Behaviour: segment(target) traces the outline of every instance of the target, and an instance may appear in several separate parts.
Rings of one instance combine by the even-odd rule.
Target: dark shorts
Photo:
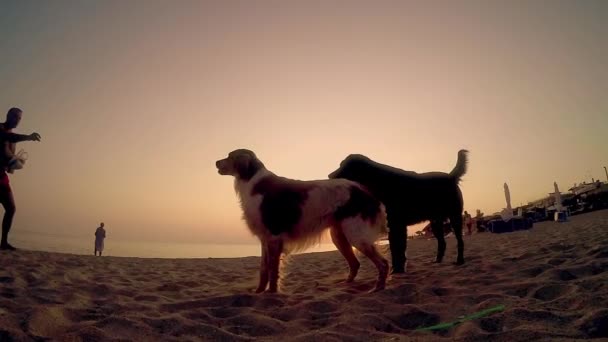
[[[8,186],[10,182],[9,179],[8,174],[4,171],[0,171],[0,185],[6,185]]]

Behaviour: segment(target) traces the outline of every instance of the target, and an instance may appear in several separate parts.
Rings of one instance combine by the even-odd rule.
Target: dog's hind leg
[[[366,243],[363,243],[355,247],[370,259],[374,263],[378,270],[378,276],[376,284],[374,288],[369,292],[376,292],[384,289],[386,285],[386,281],[388,274],[389,265],[387,260],[381,256],[377,250],[375,245]]]
[[[450,217],[450,222],[455,236],[457,240],[457,252],[458,254],[456,264],[460,265],[464,264],[464,258],[463,254],[464,250],[464,243],[462,233],[462,216],[459,214]]]
[[[355,278],[357,274],[360,267],[360,264],[353,251],[351,245],[347,239],[343,232],[339,226],[333,226],[330,230],[332,241],[338,250],[343,256],[346,260],[349,266],[349,274],[345,282],[352,282]]]
[[[260,293],[266,290],[268,283],[269,278],[268,257],[268,245],[266,241],[262,241],[261,246],[261,253],[262,251],[260,266],[260,270],[258,287],[255,291],[256,293]]]
[[[380,230],[372,224],[361,218],[355,218],[347,219],[341,222],[342,231],[349,244],[355,247],[374,263],[378,270],[378,276],[375,288],[371,291],[373,292],[381,290],[385,288],[389,268],[388,261],[379,254],[374,244],[379,234]]]
[[[436,262],[441,263],[445,253],[446,245],[445,239],[444,237],[443,220],[432,220],[431,223],[431,227],[433,234],[437,240],[437,246],[438,244],[437,251]]]

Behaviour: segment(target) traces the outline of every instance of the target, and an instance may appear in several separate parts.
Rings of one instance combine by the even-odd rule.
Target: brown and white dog
[[[374,243],[381,233],[386,232],[386,214],[382,204],[357,183],[344,179],[307,181],[294,180],[280,177],[269,171],[251,150],[239,149],[229,153],[228,157],[216,162],[219,174],[235,176],[235,189],[240,199],[244,219],[250,231],[261,240],[262,252],[259,283],[256,292],[277,292],[281,252],[300,250],[319,241],[323,232],[329,227],[332,240],[349,265],[349,274],[346,281],[352,283],[361,265],[353,252],[352,245],[371,260],[378,269],[378,278],[373,291],[384,289],[388,272],[388,262],[378,252]]]

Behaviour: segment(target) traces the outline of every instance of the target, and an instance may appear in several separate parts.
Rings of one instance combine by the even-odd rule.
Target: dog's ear
[[[367,161],[371,160],[366,156],[361,154],[350,154],[345,160],[345,162],[362,161]]]
[[[259,160],[254,156],[250,154],[241,154],[236,158],[235,163],[235,168],[237,172],[240,179],[247,181],[251,179],[263,166],[260,160]]]
[[[340,174],[341,168],[339,168],[329,174],[328,177],[330,179],[332,179],[339,178]]]
[[[331,172],[328,176],[329,179],[341,178],[345,178],[344,176],[345,172],[348,168],[350,163],[351,163],[353,155],[351,154],[341,161],[339,167],[335,171]]]

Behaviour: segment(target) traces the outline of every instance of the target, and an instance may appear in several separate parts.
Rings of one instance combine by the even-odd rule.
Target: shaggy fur
[[[252,151],[243,149],[232,151],[226,158],[216,162],[219,174],[235,176],[235,189],[240,199],[244,219],[250,231],[260,239],[262,247],[262,253],[259,284],[255,292],[277,292],[279,268],[281,253],[305,248],[319,241],[323,232],[329,228],[333,242],[347,261],[350,269],[347,281],[352,282],[357,274],[360,264],[353,252],[353,246],[370,259],[378,269],[378,277],[374,291],[384,289],[388,271],[388,261],[379,254],[374,243],[381,233],[386,232],[386,215],[382,204],[358,184],[344,179],[309,181],[301,181],[279,177],[268,170]]]
[[[378,163],[362,155],[350,155],[340,163],[340,167],[329,175],[330,179],[344,178],[360,183],[365,187],[386,206],[389,231],[389,240],[392,258],[393,273],[400,273],[405,272],[406,257],[406,226],[430,220],[433,232],[438,242],[438,246],[436,262],[441,262],[445,253],[446,245],[443,232],[443,224],[445,220],[449,219],[457,240],[458,249],[457,264],[464,264],[464,243],[462,237],[462,220],[463,200],[459,185],[460,178],[466,173],[468,159],[466,150],[459,150],[457,165],[449,174],[441,172],[417,173],[396,168]]]

